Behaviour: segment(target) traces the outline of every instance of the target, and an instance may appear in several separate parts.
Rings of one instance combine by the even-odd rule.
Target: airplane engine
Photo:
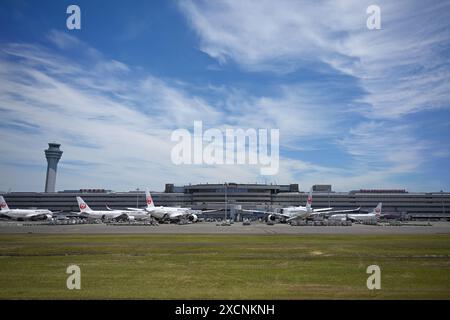
[[[128,220],[131,221],[135,221],[135,217],[133,216],[128,216]]]
[[[190,214],[188,217],[189,221],[194,222],[198,221],[198,216],[195,214]]]
[[[271,215],[268,216],[268,220],[271,221],[275,221],[276,220],[276,216],[271,214]]]
[[[46,216],[47,217],[45,218],[49,220],[53,218],[54,217],[50,214],[47,214]]]

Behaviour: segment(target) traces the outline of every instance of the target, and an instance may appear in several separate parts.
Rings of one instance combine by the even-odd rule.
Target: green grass
[[[389,235],[385,236],[341,235],[260,235],[99,235],[4,235],[0,236],[0,298],[63,299],[123,298],[144,299],[368,299],[450,299],[450,235]],[[81,290],[67,290],[66,285],[66,267],[72,263],[81,267]],[[368,290],[366,286],[366,267],[372,263],[381,267],[381,290]]]

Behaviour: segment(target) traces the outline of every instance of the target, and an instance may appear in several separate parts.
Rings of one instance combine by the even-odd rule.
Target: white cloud
[[[353,156],[357,165],[362,166],[366,166],[367,171],[371,170],[376,171],[382,170],[387,174],[407,173],[416,170],[422,163],[426,159],[421,155],[426,154],[428,147],[423,142],[413,138],[412,133],[414,127],[405,125],[389,126],[389,123],[371,121],[363,123],[358,126],[351,129],[348,135],[339,141],[349,154]]]
[[[192,119],[214,117],[217,113],[198,97],[192,97],[160,80],[149,77],[141,79],[130,75],[126,80],[121,78],[121,72],[130,72],[129,67],[117,61],[109,61],[98,54],[83,63],[71,61],[44,47],[28,44],[10,44],[5,46],[0,58],[0,105],[2,118],[0,147],[9,151],[1,154],[2,189],[21,189],[36,188],[40,183],[28,183],[27,172],[23,167],[34,167],[45,175],[45,160],[43,154],[46,142],[59,141],[64,152],[60,167],[58,185],[63,188],[106,187],[131,189],[136,186],[160,189],[166,181],[185,181],[184,169],[170,164],[170,133],[174,126],[179,126],[182,120],[180,114],[187,122]],[[72,45],[80,42],[65,37],[63,41],[68,41]],[[90,65],[103,66],[92,71]]]
[[[160,191],[164,183],[215,182],[231,181],[246,182],[265,181],[266,177],[259,176],[259,166],[174,166],[170,160],[170,152],[173,145],[170,140],[171,131],[177,128],[191,128],[195,120],[202,120],[206,127],[279,128],[281,132],[281,146],[286,150],[304,150],[313,147],[309,142],[316,139],[329,140],[337,134],[342,135],[346,128],[343,123],[348,112],[344,106],[333,105],[333,95],[322,96],[320,88],[295,84],[274,86],[276,94],[256,96],[235,88],[207,88],[215,97],[206,99],[187,84],[171,79],[162,79],[136,72],[135,67],[104,57],[100,52],[77,39],[54,31],[49,36],[56,49],[41,45],[22,43],[4,44],[0,53],[0,110],[2,117],[0,149],[9,151],[0,153],[1,190],[42,190],[46,165],[43,152],[47,142],[54,141],[61,143],[64,153],[61,161],[57,184],[59,189],[75,189],[85,187],[100,187],[124,190],[149,187]],[[359,147],[373,141],[373,152],[383,147],[383,138],[371,140],[380,131],[373,127],[361,125],[352,130],[349,137],[339,143],[352,156],[361,162],[356,170],[335,166],[318,165],[293,156],[282,156],[279,175],[266,179],[283,183],[299,182],[303,187],[318,183],[332,183],[339,189],[374,183],[390,182],[391,174],[416,169],[416,167],[401,167],[405,162],[421,160],[419,147],[407,159],[399,155],[392,155],[386,168],[381,163],[375,172],[367,173],[363,159],[371,153],[358,154]],[[75,47],[82,47],[87,54],[75,59],[69,59],[67,53]],[[252,62],[259,60],[259,54],[255,51]],[[402,148],[411,142],[405,138]],[[390,137],[396,137],[400,132],[392,132]],[[405,130],[400,133],[405,136],[409,131]]]
[[[448,94],[450,90],[450,72],[448,59],[450,18],[450,2],[396,1],[380,1],[382,30],[368,30],[366,26],[366,9],[373,1],[348,0],[298,1],[293,0],[277,1],[194,1],[186,0],[180,2],[179,7],[199,37],[199,49],[216,59],[222,64],[234,61],[247,71],[254,72],[270,71],[280,76],[313,68],[320,72],[329,74],[338,73],[351,76],[364,95],[354,101],[354,105],[343,108],[348,112],[363,118],[352,124],[347,135],[339,126],[341,121],[324,121],[326,113],[330,118],[341,117],[344,113],[331,113],[316,101],[310,101],[306,108],[290,108],[278,113],[278,109],[270,108],[259,117],[270,114],[269,119],[275,122],[278,116],[288,111],[293,117],[280,119],[279,124],[290,128],[302,115],[311,118],[299,125],[298,135],[324,131],[338,136],[337,143],[352,159],[355,168],[344,173],[328,173],[329,180],[339,186],[378,184],[395,185],[395,174],[417,172],[423,163],[432,159],[438,148],[432,148],[415,130],[414,126],[406,122],[405,116],[418,112],[449,107]],[[320,171],[313,170],[310,181],[321,180]],[[269,98],[258,101],[261,105],[274,106]],[[309,114],[303,110],[314,110],[314,115]],[[305,96],[305,90],[298,95]]]
[[[450,2],[392,1],[377,1],[381,9],[382,30],[368,30],[366,26],[366,8],[373,3],[369,0],[365,1],[289,1],[190,1],[180,1],[180,7],[199,36],[201,50],[223,63],[231,58],[247,70],[258,71],[270,70],[279,73],[292,72],[302,68],[319,67],[321,63],[357,78],[362,88],[367,94],[361,101],[369,104],[371,108],[365,115],[372,118],[394,119],[409,113],[436,108],[448,107],[448,93],[450,89],[450,72],[448,60],[444,58],[444,51],[449,49]]]
[[[173,143],[169,140],[172,130],[178,128],[190,128],[195,120],[201,120],[209,127],[238,127],[254,114],[254,110],[245,110],[238,122],[228,111],[212,106],[201,97],[187,93],[184,84],[175,81],[159,79],[149,75],[137,76],[133,69],[120,62],[106,59],[102,54],[89,55],[78,60],[70,60],[60,53],[42,45],[12,43],[5,44],[0,55],[0,106],[2,117],[0,148],[9,152],[0,153],[1,189],[26,190],[42,190],[46,165],[43,152],[47,142],[55,141],[61,143],[64,152],[60,165],[57,184],[59,189],[75,189],[85,187],[102,187],[123,190],[150,187],[161,191],[163,183],[172,182],[179,183],[235,180],[251,182],[261,179],[258,166],[176,166],[171,163],[170,154]],[[62,37],[70,45],[88,46],[80,41]],[[250,96],[244,104],[260,102],[255,98]],[[265,128],[264,123],[252,122],[257,128]],[[274,124],[283,125],[283,119],[278,116]],[[265,103],[277,104],[272,98]],[[228,97],[233,94],[225,90]],[[285,103],[291,103],[291,97]]]

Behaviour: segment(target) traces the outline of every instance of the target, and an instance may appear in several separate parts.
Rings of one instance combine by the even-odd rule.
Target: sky
[[[450,191],[450,1],[368,1],[362,0],[260,1],[50,1],[0,0],[0,191],[43,191],[47,164],[43,153],[50,141],[60,143],[63,154],[58,167],[57,190],[88,188],[100,188],[124,191],[140,189],[163,190],[166,183],[181,185],[192,183],[298,183],[301,190],[307,190],[314,184],[332,184],[335,191],[362,189],[399,188],[411,191]],[[170,156],[175,144],[171,139],[172,132],[180,128],[193,132],[194,121],[202,121],[204,128],[279,129],[279,169],[276,175],[262,175],[259,165],[175,164]],[[81,30],[68,30],[66,8],[72,4],[78,5],[81,11]],[[370,30],[365,23],[370,15],[365,11],[372,3],[380,7],[381,29]]]

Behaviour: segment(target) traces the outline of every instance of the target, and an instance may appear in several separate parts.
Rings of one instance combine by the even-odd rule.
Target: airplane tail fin
[[[311,210],[312,202],[312,188],[311,188],[308,195],[306,204],[306,208],[309,212]]]
[[[379,204],[375,207],[374,212],[377,218],[379,218],[381,215],[382,205],[381,201],[380,203],[377,203]]]
[[[3,210],[9,210],[9,208],[3,196],[0,196],[0,211]]]
[[[146,191],[146,200],[147,208],[151,208],[154,207],[154,203],[150,193],[149,191]]]
[[[88,205],[86,204],[82,198],[77,196],[77,200],[80,211],[80,212],[85,213],[87,213],[92,212],[92,211]]]

